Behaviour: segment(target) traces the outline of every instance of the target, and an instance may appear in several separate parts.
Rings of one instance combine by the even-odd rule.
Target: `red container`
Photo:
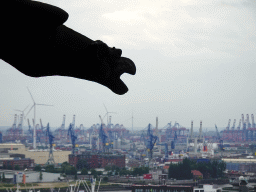
[[[144,174],[143,177],[143,179],[152,179],[152,174]]]

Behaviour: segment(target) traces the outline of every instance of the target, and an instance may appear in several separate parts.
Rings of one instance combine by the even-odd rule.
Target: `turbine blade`
[[[107,112],[103,118],[104,119],[107,114]]]
[[[28,114],[34,106],[34,104],[30,109],[28,113],[27,112],[26,117]]]
[[[32,99],[34,102],[35,103],[34,99],[33,99],[32,95],[29,90],[27,86],[27,88],[28,90],[32,98]]]
[[[103,103],[106,110],[108,112],[106,107],[104,103]]]
[[[38,105],[42,105],[49,106],[53,106],[53,105],[41,104],[35,104]]]
[[[23,110],[24,112],[29,105]]]

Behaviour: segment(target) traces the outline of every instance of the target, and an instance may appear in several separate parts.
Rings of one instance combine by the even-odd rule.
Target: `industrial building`
[[[34,167],[34,159],[26,158],[22,159],[18,158],[0,158],[0,166],[3,168],[9,168],[7,167],[11,166],[13,170],[17,164],[17,167],[18,165],[20,169],[26,169],[24,168]]]
[[[27,183],[44,182],[51,182],[58,181],[61,176],[60,177],[60,173],[52,173],[42,172],[42,180],[40,180],[40,172],[32,171],[18,171],[4,170],[0,170],[0,174],[2,177],[3,173],[5,174],[5,178],[9,181],[13,183],[15,182],[14,180],[16,179],[16,183],[22,183],[24,179],[23,180],[24,175],[23,177],[24,173],[26,178],[25,181]]]
[[[0,145],[0,149],[9,150],[7,151],[11,154],[21,154],[25,155],[25,159],[26,158],[34,159],[34,163],[37,164],[45,164],[47,161],[49,157],[49,151],[47,150],[30,150],[27,148],[26,148],[24,144],[6,143],[1,143]],[[55,163],[62,163],[68,161],[68,155],[71,154],[71,151],[64,151],[58,150],[60,151],[53,151],[53,154]]]
[[[78,161],[83,159],[87,161],[89,170],[90,169],[93,168],[104,168],[107,166],[112,166],[114,165],[121,168],[125,167],[125,155],[121,155],[103,154],[93,154],[89,153],[91,154],[86,154],[76,155],[70,154],[68,163],[76,167]]]
[[[222,159],[225,163],[226,161],[226,169],[232,171],[249,172],[256,172],[256,159]]]

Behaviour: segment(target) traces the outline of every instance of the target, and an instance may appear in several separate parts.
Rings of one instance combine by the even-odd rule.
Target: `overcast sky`
[[[204,127],[214,127],[215,122],[220,129],[227,126],[229,119],[236,120],[237,124],[242,114],[255,114],[256,83],[256,56],[255,52],[256,34],[256,5],[255,1],[236,0],[109,0],[40,0],[44,2],[57,6],[68,12],[70,18],[63,24],[94,40],[101,40],[111,47],[122,48],[122,55],[133,60],[137,69],[136,75],[123,74],[121,78],[130,90],[125,95],[117,95],[107,88],[97,83],[72,77],[52,76],[37,78],[30,77],[20,72],[4,61],[0,59],[0,86],[1,90],[0,99],[0,126],[11,126],[14,121],[14,114],[19,112],[12,109],[23,110],[29,105],[25,111],[26,115],[33,103],[27,88],[29,88],[36,103],[53,105],[55,106],[36,106],[36,124],[41,117],[44,127],[49,121],[50,127],[60,127],[64,113],[66,116],[66,129],[72,121],[74,115],[76,115],[75,125],[89,127],[100,122],[99,115],[103,117],[106,113],[103,102],[110,113],[114,111],[118,114],[112,114],[112,124],[122,124],[129,129],[132,125],[132,111],[134,116],[133,126],[145,128],[150,122],[155,127],[157,115],[159,122],[159,128],[164,127],[167,123],[176,121],[181,125],[189,129],[192,119],[195,127],[199,127],[201,119]],[[28,115],[31,124],[34,113],[33,108]],[[103,120],[106,124],[107,117]]]

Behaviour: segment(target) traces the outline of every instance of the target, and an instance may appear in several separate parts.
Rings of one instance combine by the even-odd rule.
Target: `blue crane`
[[[53,165],[55,164],[53,154],[52,148],[53,144],[53,139],[55,138],[50,131],[49,124],[49,122],[47,125],[46,134],[49,138],[49,142],[50,148],[48,161],[45,163],[48,165]]]
[[[224,150],[223,141],[221,138],[216,124],[215,125],[217,136],[217,138],[220,143],[220,145],[219,146],[221,151],[223,151]]]
[[[171,149],[175,149],[175,146],[177,138],[177,132],[175,130],[175,134],[174,139],[175,140],[171,141]]]
[[[75,152],[75,141],[77,138],[77,136],[75,136],[73,127],[71,123],[70,124],[68,131],[68,135],[66,135],[71,137],[72,145],[72,153],[74,156]]]
[[[151,129],[150,130],[151,125],[150,127],[151,124],[149,124],[148,127],[147,135],[147,139],[146,146],[148,151],[148,155],[149,159],[152,159],[152,151],[154,146],[156,142],[158,137],[153,135],[153,133]]]
[[[108,137],[107,136],[105,133],[105,131],[103,129],[103,121],[101,117],[102,116],[99,116],[101,120],[101,124],[99,132],[99,138],[101,139],[102,145],[102,152],[105,152],[106,148],[106,145],[108,145],[107,140]]]
[[[165,146],[165,158],[163,159],[168,160],[169,156],[168,158],[168,144],[166,143],[160,143],[162,144],[158,143],[157,145]]]

